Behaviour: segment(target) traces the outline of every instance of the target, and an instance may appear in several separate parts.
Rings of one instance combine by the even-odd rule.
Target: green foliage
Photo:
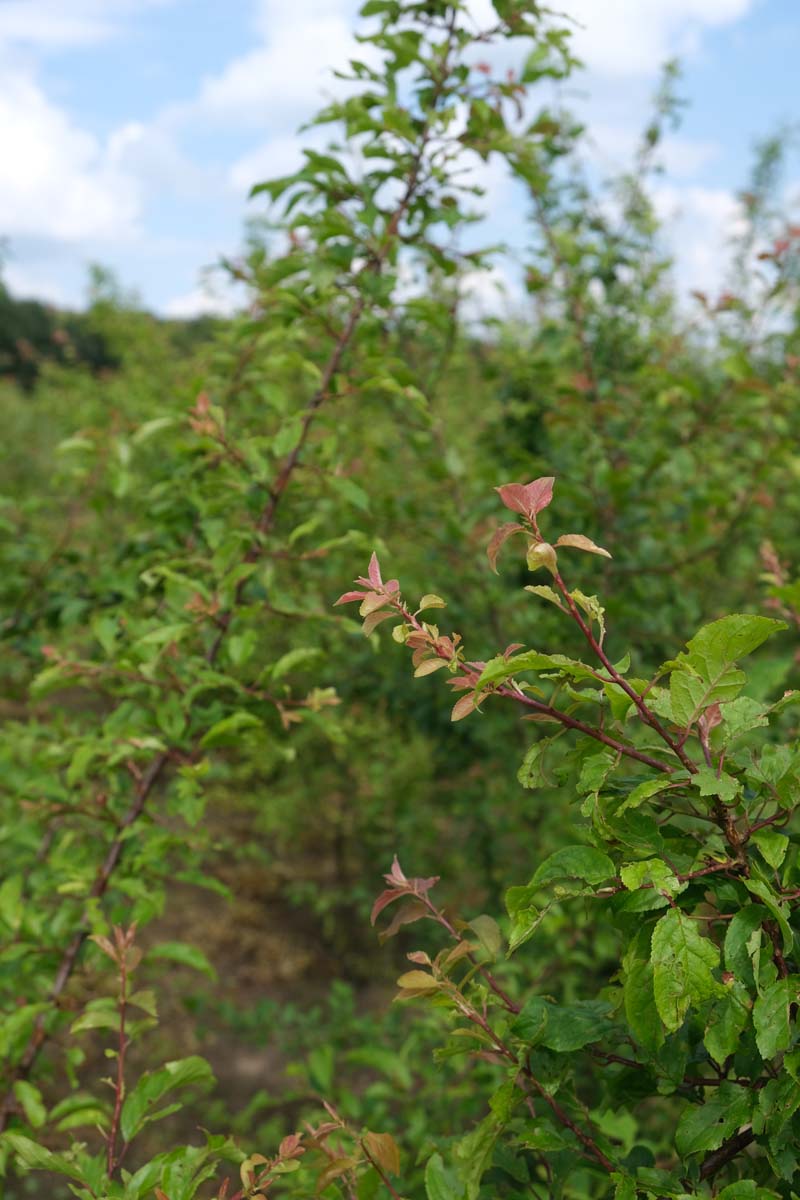
[[[168,326],[145,315],[102,271],[94,271],[84,353],[49,352],[57,316],[9,300],[4,369],[32,392],[3,384],[6,433],[0,519],[4,705],[0,912],[0,1155],[7,1194],[129,1200],[278,1195],[488,1200],[495,1197],[793,1196],[800,1104],[797,1040],[798,761],[792,637],[800,594],[784,564],[799,562],[796,235],[772,205],[778,148],[761,154],[736,270],[758,263],[734,296],[700,297],[699,336],[674,300],[646,186],[676,104],[669,70],[631,171],[605,194],[585,181],[581,131],[567,113],[535,108],[540,85],[574,69],[563,22],[528,0],[496,0],[490,28],[477,29],[460,1],[370,0],[362,9],[365,52],[316,123],[331,136],[294,174],[252,189],[269,216],[232,272],[249,293],[246,312],[211,329]],[[527,197],[532,224],[530,321],[470,323],[465,300],[492,253],[467,249],[482,163],[505,164]],[[397,854],[371,917],[410,954],[392,1011],[383,1015],[385,973],[397,964],[367,941],[377,865]],[[275,1077],[225,1092],[230,1046],[269,1053]],[[373,554],[353,593],[362,623],[331,605],[344,577]],[[391,559],[421,602],[412,610],[378,563]],[[407,877],[397,859],[443,876],[447,910],[432,900],[435,876]],[[388,630],[412,655],[413,675],[400,676]],[[495,652],[472,660],[454,627]],[[443,682],[454,690],[450,721],[435,694]]]

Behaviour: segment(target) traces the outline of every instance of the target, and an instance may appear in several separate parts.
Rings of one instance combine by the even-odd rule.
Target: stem
[[[697,766],[681,747],[670,735],[647,705],[642,697],[616,669],[595,637],[590,625],[585,620],[559,572],[555,570],[553,578],[567,605],[573,619],[579,627],[593,652],[609,673],[614,682],[623,689],[635,705],[643,721],[653,729],[687,770],[691,774],[697,773]]]
[[[119,1161],[116,1152],[116,1147],[125,1088],[125,1058],[129,1041],[125,1029],[127,1005],[127,969],[126,950],[120,956],[120,967],[119,1032],[115,1089],[115,1101],[111,1124],[107,1141],[107,1174],[110,1180]]]
[[[385,1186],[391,1195],[396,1200],[403,1200],[400,1194],[394,1187],[387,1175],[368,1150],[365,1145],[363,1139],[359,1143],[361,1149],[367,1159],[380,1177]]]

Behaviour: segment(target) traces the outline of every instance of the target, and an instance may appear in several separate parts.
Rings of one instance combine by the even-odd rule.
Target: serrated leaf
[[[688,1109],[681,1118],[675,1132],[675,1145],[680,1155],[685,1157],[718,1148],[727,1138],[750,1119],[753,1100],[748,1090],[728,1083],[724,1083],[700,1105]]]
[[[735,978],[724,984],[725,991],[711,1002],[703,1042],[712,1060],[721,1065],[738,1049],[741,1037],[749,1021],[751,1005],[749,993],[741,982]]]
[[[784,978],[777,980],[763,991],[756,999],[753,1009],[753,1022],[758,1050],[764,1060],[771,1060],[778,1053],[789,1048],[791,1036],[789,1016],[790,993],[788,980]]]
[[[424,1179],[427,1200],[463,1200],[464,1190],[452,1169],[446,1167],[439,1153],[434,1153],[429,1159],[426,1165]]]
[[[708,681],[717,678],[727,667],[753,652],[772,635],[787,628],[786,622],[752,614],[731,614],[705,626],[687,643],[687,651],[679,657],[687,663]]]
[[[606,854],[592,847],[582,846],[570,846],[560,849],[548,857],[539,867],[532,878],[529,885],[531,889],[542,888],[555,882],[574,880],[594,886],[604,882],[613,877],[616,873],[613,862]]]
[[[689,1008],[713,997],[721,986],[711,973],[719,966],[719,951],[713,942],[701,935],[695,922],[678,908],[673,908],[659,920],[652,934],[652,954],[654,995],[657,1008],[666,1029],[673,1032],[680,1028]]]

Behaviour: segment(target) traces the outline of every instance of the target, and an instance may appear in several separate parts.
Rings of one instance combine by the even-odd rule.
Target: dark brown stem
[[[711,1152],[705,1159],[700,1169],[700,1179],[704,1181],[712,1178],[721,1169],[754,1141],[755,1135],[752,1129],[748,1127],[727,1139],[717,1150]]]

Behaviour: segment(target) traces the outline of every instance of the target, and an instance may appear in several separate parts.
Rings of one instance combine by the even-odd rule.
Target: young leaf
[[[581,534],[566,534],[559,537],[555,543],[556,547],[564,546],[576,548],[605,557],[610,559],[612,556],[607,550],[599,546],[586,536]]]

